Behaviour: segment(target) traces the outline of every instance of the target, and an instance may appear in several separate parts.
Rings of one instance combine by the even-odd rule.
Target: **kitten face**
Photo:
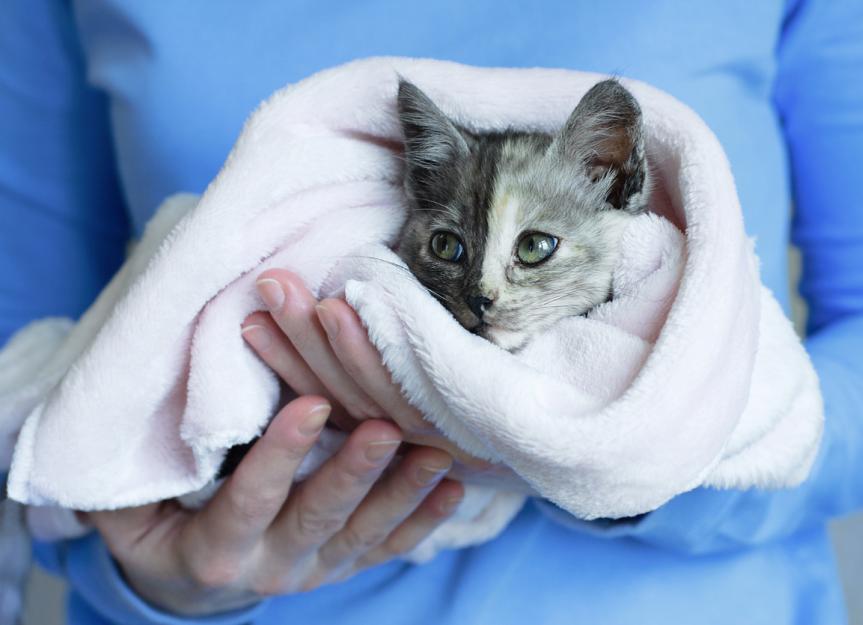
[[[642,139],[640,110],[631,95],[616,82],[607,81],[596,86],[584,97],[558,136],[515,132],[473,134],[456,126],[414,85],[402,81],[399,91],[399,111],[406,138],[406,185],[411,211],[402,234],[398,252],[419,280],[466,328],[511,351],[520,348],[532,336],[564,317],[582,314],[609,297],[620,232],[629,219],[644,210],[647,194],[647,170]]]

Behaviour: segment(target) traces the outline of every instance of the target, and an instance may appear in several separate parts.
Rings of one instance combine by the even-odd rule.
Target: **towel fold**
[[[278,405],[278,380],[243,342],[239,330],[245,316],[262,308],[253,281],[265,268],[282,267],[298,273],[317,296],[344,295],[361,317],[386,364],[410,401],[459,446],[477,456],[509,465],[549,501],[582,518],[631,516],[653,510],[675,495],[702,485],[739,488],[792,486],[805,478],[817,451],[823,418],[817,378],[804,350],[773,296],[759,282],[756,257],[746,236],[729,166],[716,138],[693,112],[666,94],[641,83],[624,81],[643,108],[647,148],[656,185],[647,214],[633,220],[625,233],[611,300],[582,317],[564,319],[514,355],[464,330],[401,265],[390,249],[405,217],[400,128],[394,105],[399,74],[428,92],[450,117],[474,131],[511,127],[554,132],[599,75],[559,70],[482,69],[439,61],[381,58],[356,62],[321,73],[276,93],[250,118],[223,169],[200,199],[179,195],[158,211],[138,248],[79,323],[38,322],[21,331],[0,355],[0,431],[9,442],[20,428],[9,480],[9,494],[20,502],[88,510],[138,505],[194,492],[212,482],[227,448],[258,436]],[[476,510],[452,525],[438,546],[460,546],[489,539],[511,519],[523,502],[522,496],[475,488]]]

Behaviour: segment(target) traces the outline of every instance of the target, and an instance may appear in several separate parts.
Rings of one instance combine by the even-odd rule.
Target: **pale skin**
[[[199,511],[189,511],[172,502],[87,515],[101,533],[129,583],[142,597],[158,607],[180,615],[202,615],[249,606],[264,597],[301,592],[347,578],[367,568],[392,560],[411,550],[454,512],[465,493],[459,480],[492,482],[527,491],[525,484],[508,469],[469,457],[437,433],[405,399],[392,381],[354,311],[342,300],[329,299],[318,302],[295,274],[282,270],[270,270],[261,275],[256,286],[270,313],[254,313],[244,323],[243,336],[256,352],[300,397],[285,406],[209,503]],[[328,420],[351,433],[343,448],[303,483],[293,484],[295,472]],[[397,454],[401,460],[385,472]]]

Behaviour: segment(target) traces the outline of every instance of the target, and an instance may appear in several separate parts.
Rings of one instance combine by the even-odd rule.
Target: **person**
[[[479,547],[442,553],[426,565],[409,565],[397,557],[448,515],[462,495],[459,480],[441,478],[454,461],[467,481],[475,471],[507,472],[456,457],[403,406],[380,369],[350,309],[335,300],[317,304],[294,276],[278,272],[264,276],[260,286],[272,309],[247,321],[246,338],[266,360],[307,395],[285,407],[207,509],[192,515],[169,504],[91,515],[99,531],[79,540],[35,546],[41,564],[69,579],[69,624],[470,623],[842,623],[846,617],[826,526],[828,519],[858,509],[863,501],[863,214],[858,197],[859,155],[863,149],[863,7],[854,0],[731,0],[722,3],[634,2],[594,3],[553,0],[529,7],[506,1],[399,3],[377,0],[347,4],[266,2],[251,4],[192,0],[177,4],[108,0],[79,2],[8,0],[0,6],[0,339],[38,316],[80,314],[121,263],[128,239],[137,237],[161,200],[178,191],[201,191],[217,172],[248,113],[274,90],[323,68],[360,57],[385,54],[442,58],[483,66],[553,66],[618,74],[651,82],[692,106],[716,132],[730,158],[749,233],[756,238],[763,281],[789,309],[788,236],[800,248],[804,262],[800,289],[809,307],[806,346],[820,376],[826,407],[824,442],[809,478],[798,488],[775,492],[696,489],[639,518],[583,522],[534,499],[499,538]],[[355,428],[346,449],[312,477],[314,488],[289,488],[294,467],[329,411]],[[420,442],[394,473],[380,477],[399,440]],[[338,330],[332,341],[324,335],[322,320]]]

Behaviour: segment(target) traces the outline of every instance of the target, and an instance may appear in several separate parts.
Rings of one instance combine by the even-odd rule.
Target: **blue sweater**
[[[585,524],[532,503],[500,538],[481,547],[443,554],[424,567],[392,563],[312,593],[269,600],[253,610],[187,622],[161,613],[142,603],[122,581],[98,537],[36,548],[43,563],[66,576],[71,584],[68,622],[76,625],[166,623],[420,623],[785,624],[844,623],[842,599],[825,527],[828,518],[862,507],[863,487],[863,201],[859,187],[863,146],[863,4],[857,0],[729,0],[722,2],[589,2],[558,0],[532,4],[490,0],[411,3],[388,0],[345,2],[142,2],[138,0],[7,0],[0,5],[0,339],[37,316],[81,314],[121,262],[127,240],[139,234],[160,200],[176,191],[201,191],[219,168],[249,111],[275,89],[320,69],[358,57],[383,54],[435,57],[488,66],[552,66],[617,73],[651,82],[691,105],[717,133],[732,163],[749,233],[756,237],[763,279],[787,308],[789,300],[788,241],[800,247],[805,262],[800,288],[809,306],[807,347],[821,377],[827,410],[825,440],[810,479],[798,488],[782,492],[694,490],[635,522]]]

